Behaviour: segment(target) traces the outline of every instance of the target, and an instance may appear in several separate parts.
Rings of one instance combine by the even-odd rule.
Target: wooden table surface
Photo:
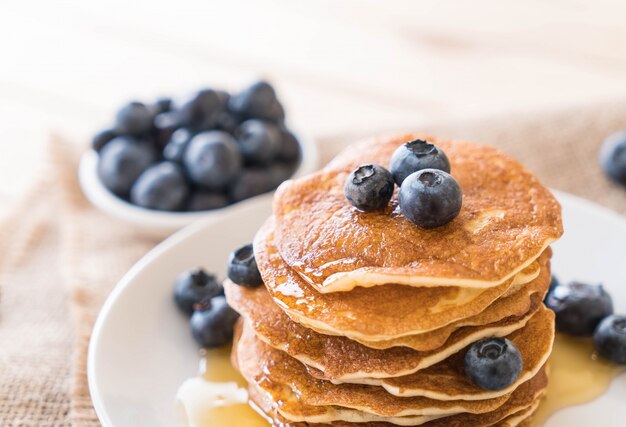
[[[487,0],[458,1],[440,0],[410,1],[337,0],[295,1],[282,0],[188,1],[48,1],[8,0],[0,2],[0,212],[5,211],[26,191],[44,157],[43,147],[52,131],[83,144],[92,132],[110,121],[117,106],[129,98],[150,99],[161,94],[182,94],[200,87],[214,85],[235,88],[261,75],[275,82],[293,124],[321,137],[348,131],[415,127],[427,122],[582,104],[626,95],[626,2],[615,0],[529,0],[522,2]]]

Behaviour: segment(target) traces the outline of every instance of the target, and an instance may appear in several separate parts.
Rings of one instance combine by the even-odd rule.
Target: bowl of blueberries
[[[257,81],[236,93],[213,89],[202,89],[183,99],[160,98],[151,103],[132,101],[121,107],[115,116],[113,125],[98,132],[93,138],[90,150],[85,152],[79,166],[80,185],[87,198],[98,208],[110,215],[144,229],[161,234],[170,233],[200,219],[215,218],[232,210],[270,204],[272,192],[285,180],[313,172],[317,168],[318,154],[314,141],[291,130],[285,123],[285,112],[272,86],[264,81]]]

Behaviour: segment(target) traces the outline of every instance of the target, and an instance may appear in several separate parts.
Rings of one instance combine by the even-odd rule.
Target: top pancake
[[[522,165],[494,148],[462,141],[448,141],[412,133],[360,142],[346,149],[322,171],[297,180],[287,181],[277,190],[274,200],[274,214],[276,218],[276,244],[284,261],[312,286],[322,293],[349,291],[358,286],[369,287],[391,283],[415,286],[452,286],[482,288],[498,286],[528,266],[552,242],[562,235],[560,206],[552,194]],[[361,212],[348,202],[343,193],[343,185],[347,175],[359,164],[376,163],[388,167],[391,155],[399,145],[417,138],[426,139],[444,150],[451,163],[451,173],[461,186],[463,193],[463,205],[459,216],[447,225],[433,229],[421,229],[401,214],[397,202],[397,192],[384,212]]]
[[[283,262],[277,250],[273,238],[274,221],[271,217],[258,232],[254,242],[255,258],[265,284],[274,301],[296,322],[323,334],[344,336],[364,342],[384,341],[428,332],[477,315],[482,312],[496,300],[506,295],[519,275],[530,281],[540,273],[541,267],[527,267],[533,274],[520,274],[499,286],[490,288],[430,287],[415,287],[390,284],[368,288],[356,288],[349,292],[319,293]],[[543,266],[547,263],[550,251],[547,251],[534,262]]]

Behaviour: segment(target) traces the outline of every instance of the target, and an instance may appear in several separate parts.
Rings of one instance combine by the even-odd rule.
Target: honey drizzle
[[[612,364],[597,356],[594,352],[592,340],[588,338],[578,338],[557,334],[555,341],[554,348],[549,361],[549,382],[546,396],[539,407],[533,419],[533,426],[538,427],[543,426],[553,414],[565,408],[591,402],[603,394],[608,388],[612,380],[621,373],[625,371],[624,367]]]
[[[205,351],[200,364],[200,373],[198,377],[187,380],[181,387],[177,396],[181,409],[181,416],[186,427],[268,427],[269,423],[250,407],[247,402],[246,382],[230,363],[230,347]],[[226,402],[216,399],[215,388],[230,388],[235,389],[237,385],[239,392],[223,396],[228,398]]]
[[[543,426],[550,416],[564,408],[590,402],[602,395],[616,376],[624,372],[626,368],[614,365],[599,358],[594,353],[591,339],[574,338],[557,334],[553,351],[549,364],[549,383],[546,397],[542,402],[533,418],[533,426],[538,427]],[[214,395],[207,399],[207,392],[215,384],[233,383],[242,388],[246,388],[246,382],[230,363],[230,347],[206,352],[201,362],[199,376],[189,380],[182,386],[178,397],[183,410],[184,425],[188,427],[225,427],[229,426],[248,427],[268,427],[268,422],[258,414],[246,403],[216,405],[210,400],[215,400]]]

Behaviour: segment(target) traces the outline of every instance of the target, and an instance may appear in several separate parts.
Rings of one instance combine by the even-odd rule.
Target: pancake
[[[282,351],[271,348],[256,337],[249,323],[244,322],[242,333],[237,345],[237,364],[243,377],[251,384],[255,385],[271,395],[273,401],[278,403],[280,412],[286,417],[292,420],[301,416],[294,412],[298,406],[317,407],[322,411],[329,406],[352,409],[382,417],[429,416],[452,415],[462,413],[471,413],[475,414],[493,411],[502,405],[511,397],[510,393],[493,399],[474,401],[457,400],[449,401],[440,401],[422,397],[399,397],[391,395],[382,387],[354,384],[345,384],[335,385],[330,382],[316,379],[308,375],[305,366]]]
[[[488,391],[480,389],[472,384],[465,375],[464,366],[465,351],[460,351],[442,362],[410,375],[371,381],[370,384],[382,386],[391,394],[403,397],[422,396],[440,400],[455,399],[490,399],[513,391],[523,383],[533,378],[545,364],[551,354],[554,340],[554,313],[543,305],[537,313],[533,315],[524,328],[519,329],[507,336],[517,347],[521,352],[523,363],[522,371],[518,379],[510,386],[504,389],[496,391]]]
[[[542,302],[549,287],[551,276],[549,262],[545,263],[541,257],[538,261],[542,264],[540,275],[529,283],[517,287],[513,286],[500,298],[490,305],[482,312],[474,316],[456,321],[449,325],[422,334],[406,336],[395,339],[380,341],[368,341],[354,338],[359,342],[370,348],[383,349],[399,346],[407,347],[419,351],[428,351],[436,349],[443,345],[455,331],[462,327],[492,324],[511,317],[518,317],[536,309]],[[550,247],[544,253],[546,257],[551,255]]]
[[[499,422],[492,424],[487,427],[530,427],[532,418],[540,401],[538,401],[532,406],[515,413],[505,418]],[[337,425],[337,423],[326,424],[322,424],[302,422],[290,422],[278,414],[276,420],[269,417],[258,405],[251,401],[250,404],[262,417],[266,419],[271,426],[282,427],[303,427],[307,426],[314,427],[318,426],[325,427],[329,427]],[[397,423],[381,422],[364,422],[356,424],[359,426],[375,426],[379,427],[400,425],[415,426],[423,425],[430,420],[410,420],[408,417],[407,420],[401,419]],[[256,390],[250,393],[251,397],[258,401],[264,401],[263,393]],[[342,423],[342,426],[355,425],[351,424]],[[271,406],[268,402],[267,407]]]
[[[329,424],[317,424],[320,423],[333,423],[338,421],[350,425],[356,425],[360,426],[374,424],[374,425],[417,426],[445,416],[417,416],[395,417],[382,417],[351,409],[330,406],[324,407],[309,407],[300,405],[296,402],[284,402],[278,406],[275,412],[276,419],[272,420],[252,402],[252,406],[273,425],[287,425],[307,425],[316,426]],[[254,385],[250,385],[248,390],[250,398],[256,401],[265,401],[267,406],[271,407],[273,403],[270,396],[261,389]],[[286,413],[287,418],[282,416],[281,412]]]
[[[510,399],[496,410],[485,414],[461,414],[439,418],[415,425],[421,425],[425,427],[489,427],[501,425],[517,415],[524,414],[524,411],[534,408],[545,393],[547,385],[547,377],[543,368],[533,379],[521,385],[512,395]],[[354,427],[353,423],[341,421],[328,421],[319,423],[309,422],[293,422],[283,416],[277,408],[277,405],[268,394],[260,391],[254,387],[250,387],[250,394],[251,403],[273,426],[280,427]],[[365,422],[357,425],[361,427],[393,427],[398,424],[387,422]]]
[[[284,182],[275,193],[273,209],[276,220],[276,237],[274,242],[284,262],[307,283],[321,293],[347,292],[360,287],[377,287],[391,283],[422,287],[461,286],[465,288],[485,288],[500,287],[535,260],[549,244],[562,235],[560,206],[552,194],[522,165],[494,148],[462,141],[448,141],[424,136],[445,151],[451,163],[451,172],[461,186],[463,193],[463,205],[459,215],[450,223],[435,229],[421,229],[400,213],[397,203],[397,192],[384,212],[361,212],[348,203],[343,193],[344,181],[353,168],[362,163],[377,163],[387,167],[393,151],[404,142],[419,137],[413,133],[361,142],[343,152],[324,170],[300,179]]]
[[[349,408],[344,408],[336,406],[329,406],[323,407],[307,405],[302,405],[297,395],[289,387],[277,388],[269,388],[274,392],[267,392],[257,384],[250,382],[248,388],[250,396],[256,396],[264,401],[268,405],[277,408],[277,415],[284,412],[293,421],[325,422],[334,421],[343,421],[351,423],[376,423],[393,421],[395,425],[417,426],[445,415],[418,415],[398,417],[383,417],[373,414]],[[242,334],[244,322],[240,319],[236,324],[234,342],[231,357],[233,366],[241,372],[239,346]],[[254,405],[254,400],[258,401],[260,399],[252,399],[250,403],[260,414],[267,418],[267,416]],[[279,405],[273,404],[272,397],[281,396]],[[271,424],[275,421],[268,419]]]
[[[324,369],[325,366],[338,366],[331,357],[338,353],[346,354],[348,360],[357,360],[361,358],[353,355],[367,355],[369,361],[379,361],[383,353],[369,350],[391,348],[393,343],[398,347],[408,347],[404,349],[395,349],[390,358],[394,360],[402,360],[416,353],[410,349],[420,352],[444,351],[443,345],[454,335],[452,342],[459,342],[457,335],[467,336],[468,326],[484,326],[489,325],[493,328],[504,327],[535,312],[541,304],[549,285],[550,277],[549,269],[542,269],[539,277],[510,296],[497,300],[482,313],[478,315],[428,333],[382,342],[366,342],[361,345],[347,338],[320,334],[293,321],[274,303],[264,287],[248,288],[237,286],[226,280],[224,284],[229,304],[243,316],[252,322],[257,335],[270,345],[287,352],[304,363],[325,372],[329,379],[346,379],[345,371],[341,374],[332,369]],[[383,361],[387,371],[394,371],[398,369]]]
[[[541,402],[542,401],[538,400],[529,407],[519,412],[508,417],[492,427],[526,427],[531,425],[531,421],[537,409]]]
[[[367,341],[381,341],[428,332],[478,314],[507,292],[514,282],[515,277],[500,286],[482,289],[453,287],[434,287],[420,288],[390,284],[367,288],[356,288],[349,292],[319,293],[284,263],[274,245],[273,222],[271,217],[258,232],[254,242],[255,257],[265,285],[277,304],[295,321],[323,334],[345,336],[352,339]],[[538,274],[536,267],[529,267]]]
[[[229,304],[250,322],[258,338],[274,348],[284,351],[309,367],[309,373],[316,378],[330,380],[335,383],[353,383],[383,385],[390,393],[401,396],[412,395],[422,395],[437,399],[447,400],[481,398],[474,396],[464,396],[460,387],[452,387],[447,394],[437,393],[437,389],[419,388],[414,384],[424,384],[419,379],[389,383],[375,379],[406,376],[436,364],[480,339],[495,336],[506,336],[526,326],[527,322],[533,317],[532,327],[524,328],[537,337],[533,346],[525,346],[525,367],[534,373],[545,361],[543,355],[551,350],[553,338],[546,326],[554,323],[537,297],[534,309],[519,317],[511,317],[491,325],[468,327],[457,330],[443,346],[429,352],[420,352],[404,347],[397,347],[384,350],[371,349],[345,337],[323,335],[295,323],[279,308],[275,305],[264,288],[245,288],[226,281],[224,285]],[[541,316],[534,313],[541,307]]]

